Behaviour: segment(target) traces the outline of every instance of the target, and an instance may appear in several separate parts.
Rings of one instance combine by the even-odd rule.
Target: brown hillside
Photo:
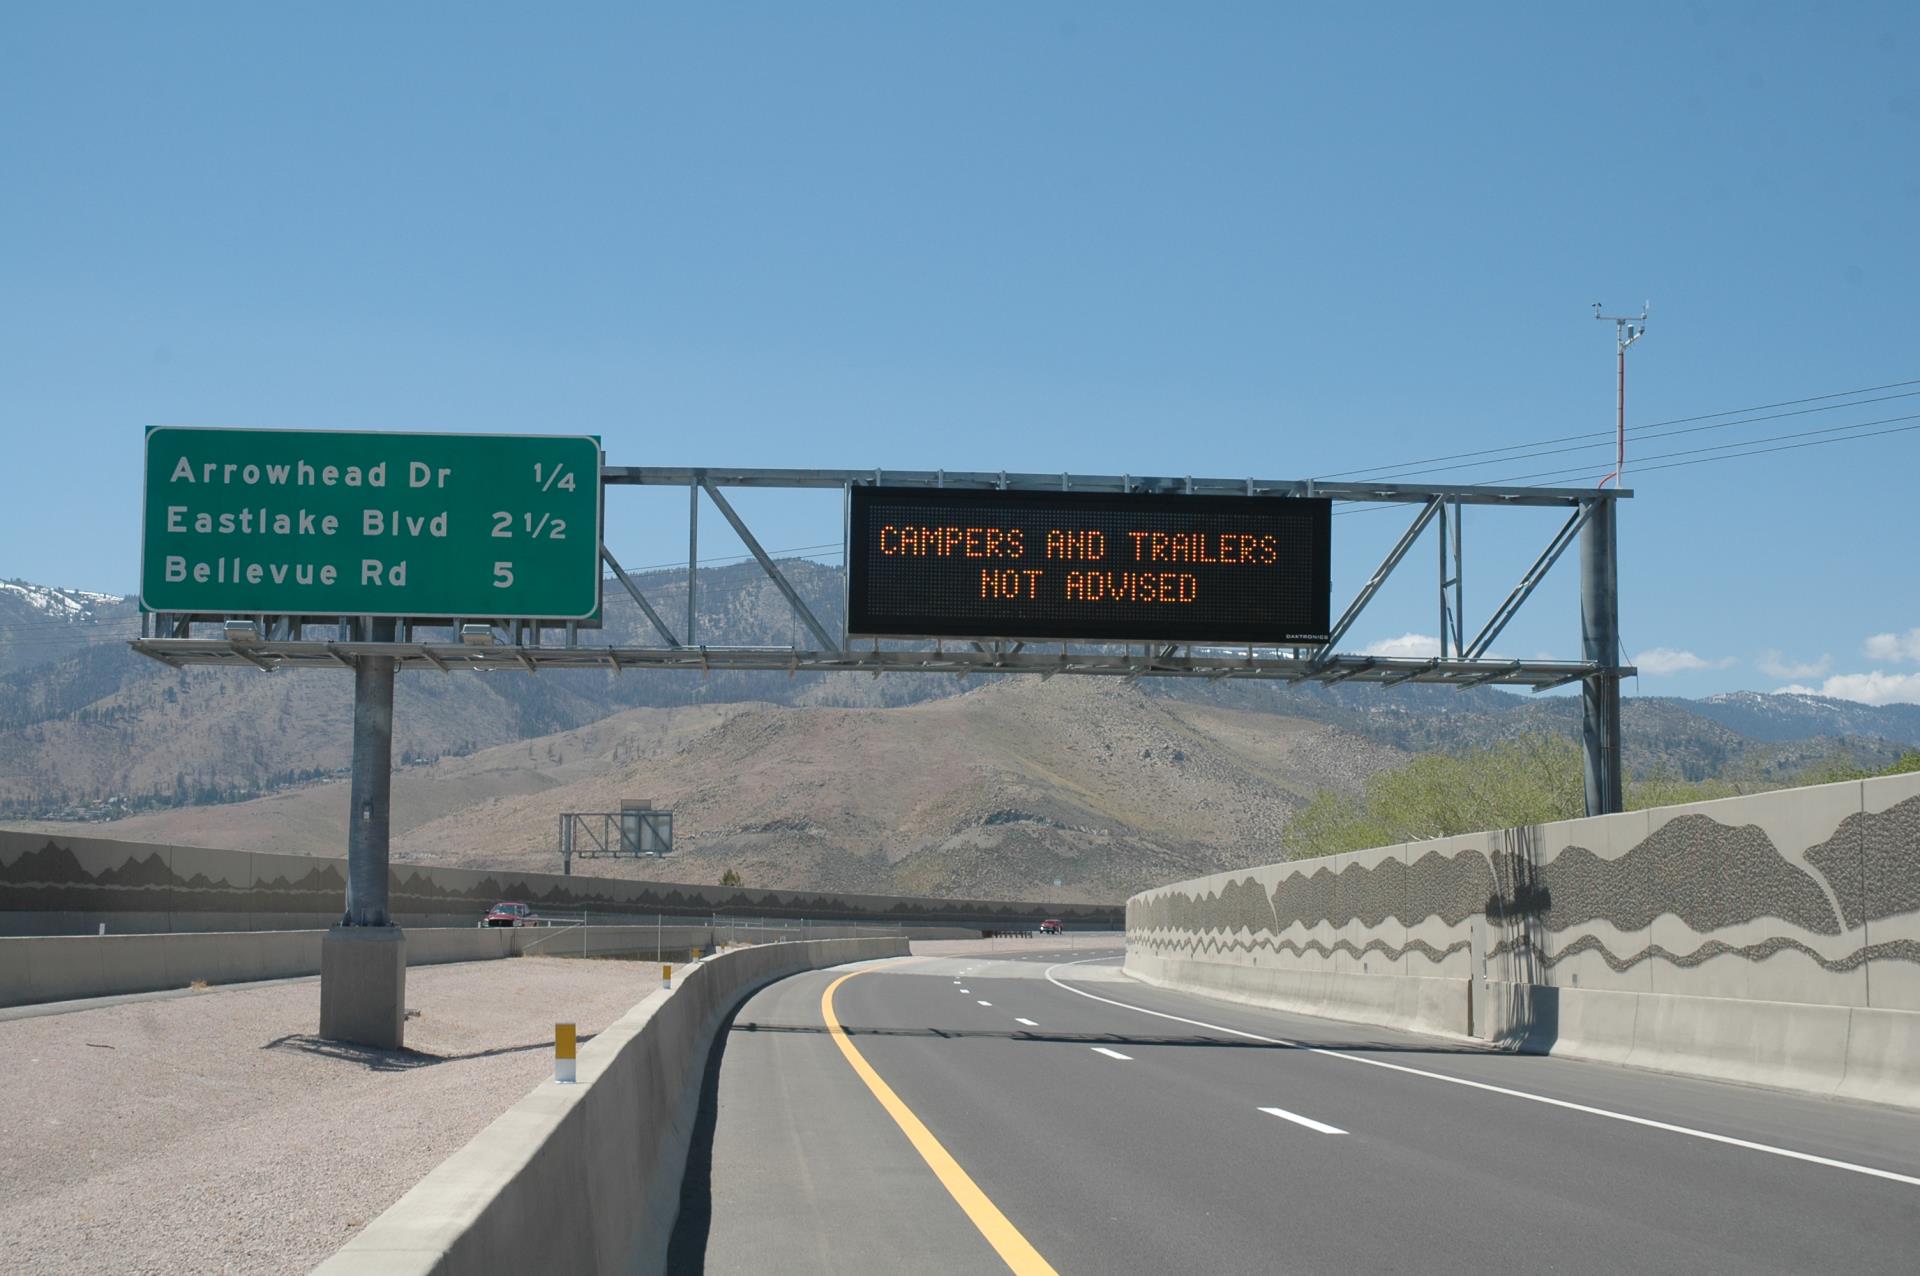
[[[554,817],[563,810],[615,810],[621,797],[648,797],[675,810],[679,852],[661,862],[597,861],[575,866],[587,873],[710,882],[732,867],[751,885],[989,896],[1116,898],[1144,886],[1275,857],[1279,830],[1308,794],[1321,787],[1349,788],[1403,758],[1396,750],[1317,723],[1148,697],[1129,685],[1065,678],[1000,682],[951,699],[894,709],[789,708],[760,704],[632,710],[583,728],[405,770],[395,779],[395,858],[480,867],[556,868]],[[333,782],[246,803],[148,814],[95,828],[110,836],[312,853],[337,853],[344,839],[345,785]]]

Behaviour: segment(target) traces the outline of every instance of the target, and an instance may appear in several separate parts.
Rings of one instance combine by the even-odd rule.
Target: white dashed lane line
[[[1036,1022],[1030,1019],[1021,1017],[1016,1017],[1016,1022],[1030,1027],[1034,1027],[1038,1026]]]
[[[1152,1016],[1254,1041],[1297,1049],[1325,1057],[1339,1059],[1401,1074],[1418,1077],[1660,1131],[1920,1187],[1919,1177],[1638,1116],[1508,1087],[1276,1037],[1272,1037],[1168,1013],[1098,995],[1057,980],[1053,972],[1068,966],[1111,958],[1091,958],[1051,966],[1044,977],[1060,989],[1085,998]]]
[[[1277,1107],[1262,1107],[1258,1110],[1321,1133],[1338,1135],[1348,1133],[1344,1130]]]
[[[1126,1055],[1117,1051],[1103,1047],[1092,1047],[1093,1052],[1103,1055],[1116,1060],[1125,1061],[1131,1061],[1131,1056]]]

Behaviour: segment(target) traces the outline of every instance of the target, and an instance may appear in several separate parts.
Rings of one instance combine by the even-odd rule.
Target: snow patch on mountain
[[[32,610],[52,619],[81,623],[94,621],[96,608],[119,603],[121,597],[108,594],[32,584],[20,581],[0,581],[0,590],[16,598]]]
[[[1767,741],[1789,741],[1821,736],[1855,736],[1876,737],[1910,746],[1920,745],[1920,706],[1902,703],[1874,704],[1795,690],[1771,692],[1739,691],[1715,694],[1690,703],[1692,710],[1746,736]]]

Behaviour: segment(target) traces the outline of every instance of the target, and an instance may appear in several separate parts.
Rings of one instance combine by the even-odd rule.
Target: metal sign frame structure
[[[603,542],[600,559],[651,624],[658,646],[584,645],[578,623],[489,618],[262,615],[218,617],[144,612],[135,650],[169,665],[352,669],[355,700],[345,911],[322,944],[321,1037],[395,1049],[404,1043],[405,943],[388,910],[393,683],[397,669],[492,671],[576,668],[926,673],[1273,679],[1285,682],[1526,686],[1535,691],[1582,682],[1586,809],[1592,815],[1621,810],[1619,682],[1634,672],[1619,659],[1616,534],[1620,490],[979,472],[685,468],[601,466],[602,506],[607,486],[685,487],[689,493],[687,611],[684,630],[676,634]],[[844,549],[853,488],[864,485],[1064,492],[1227,494],[1276,498],[1307,497],[1413,506],[1414,519],[1332,624],[1328,643],[1318,647],[1217,646],[1176,642],[1072,644],[925,635],[908,647],[847,638],[844,573],[838,638],[808,606],[723,493],[728,488],[841,489]],[[817,645],[784,647],[713,646],[697,642],[698,528],[702,493],[734,531]],[[1463,604],[1462,510],[1467,506],[1563,508],[1567,519],[1472,639],[1468,639]],[[1438,523],[1440,652],[1424,659],[1339,652],[1339,645],[1430,525]],[[1582,656],[1568,661],[1503,660],[1490,655],[1492,645],[1575,540],[1581,544]]]
[[[572,858],[660,858],[672,852],[673,811],[661,809],[624,808],[614,812],[563,812],[558,817],[558,848],[563,861],[563,873],[570,873]]]
[[[1284,682],[1515,686],[1538,691],[1583,682],[1588,807],[1595,815],[1620,810],[1619,681],[1635,672],[1619,658],[1615,507],[1633,492],[1613,489],[954,471],[748,469],[602,466],[602,486],[685,487],[689,492],[687,614],[677,634],[609,549],[602,547],[602,563],[646,618],[658,643],[639,646],[585,643],[578,624],[477,617],[453,619],[261,615],[225,618],[224,623],[161,612],[146,617],[134,649],[171,665],[226,665],[262,668],[354,668],[367,659],[392,660],[394,668],[439,670],[647,669],[889,673],[1006,674],[1278,680]],[[810,609],[723,493],[730,488],[839,489],[850,503],[852,488],[866,485],[1009,491],[1220,494],[1407,505],[1415,510],[1409,525],[1333,622],[1328,644],[1315,648],[1187,643],[1073,644],[924,635],[916,646],[846,637],[845,593],[833,627]],[[699,643],[697,629],[699,518],[702,493],[737,535],[813,640],[812,646],[721,646]],[[1463,509],[1467,507],[1563,509],[1568,517],[1480,628],[1469,635],[1464,605]],[[1340,645],[1431,524],[1437,528],[1440,652],[1431,658],[1341,653]],[[1488,654],[1503,631],[1574,542],[1582,544],[1582,655],[1573,661],[1501,659]]]

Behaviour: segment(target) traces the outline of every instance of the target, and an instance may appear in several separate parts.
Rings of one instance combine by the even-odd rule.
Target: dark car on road
[[[515,927],[535,924],[539,920],[529,905],[521,902],[503,901],[492,906],[481,923],[482,927]]]

